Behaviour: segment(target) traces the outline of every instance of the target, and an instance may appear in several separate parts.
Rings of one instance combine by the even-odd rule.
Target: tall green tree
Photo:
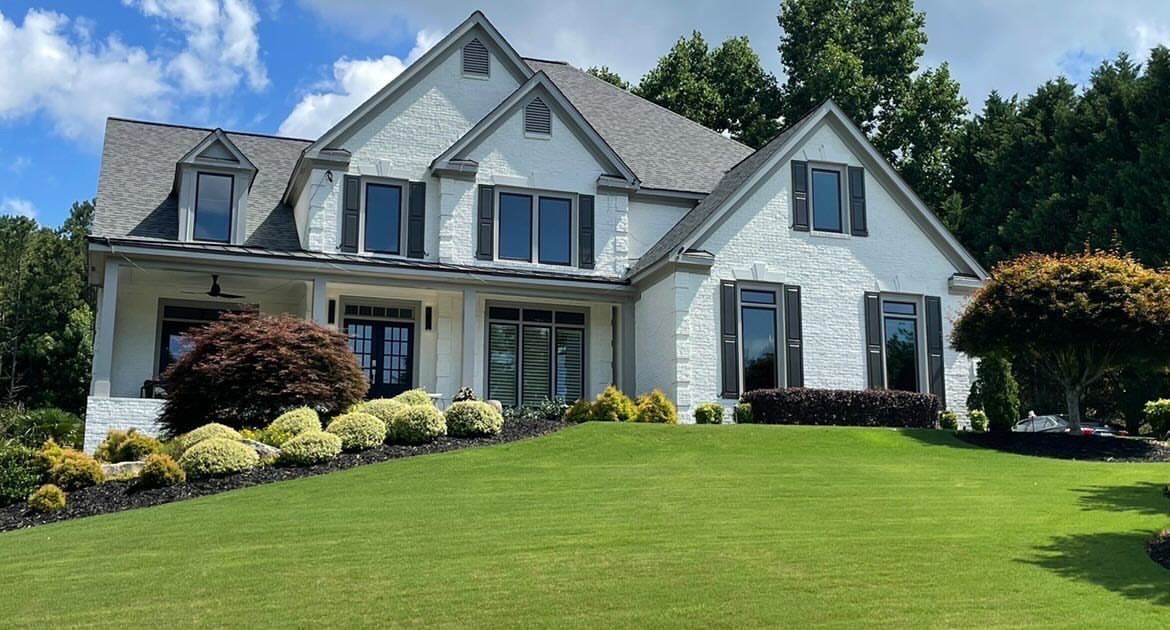
[[[628,81],[622,78],[619,74],[612,70],[607,66],[594,66],[587,69],[586,72],[591,75],[603,80],[624,90],[629,90],[631,86]]]

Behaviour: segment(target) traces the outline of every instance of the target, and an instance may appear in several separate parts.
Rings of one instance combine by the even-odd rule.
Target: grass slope
[[[370,625],[603,627],[685,625],[698,627],[789,626],[1065,626],[1156,627],[1170,618],[1170,573],[1148,560],[1142,546],[1150,531],[1170,524],[1170,501],[1159,495],[1170,468],[1159,464],[1111,464],[1040,460],[971,448],[940,432],[757,426],[682,427],[590,424],[532,441],[369,466],[331,475],[259,487],[176,504],[0,534],[0,618],[5,626],[132,625]]]

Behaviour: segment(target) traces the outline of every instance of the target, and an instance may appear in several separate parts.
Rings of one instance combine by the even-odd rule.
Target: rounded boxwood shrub
[[[133,461],[140,461],[150,454],[159,452],[161,448],[159,441],[132,428],[128,431],[111,430],[104,441],[97,447],[94,458],[101,462],[115,463]]]
[[[945,410],[939,413],[939,427],[943,430],[956,430],[958,427],[958,418],[955,412],[949,410]]]
[[[613,385],[609,385],[598,396],[592,405],[591,419],[595,421],[620,422],[634,421],[637,415],[637,407],[631,399]]]
[[[321,431],[311,431],[295,436],[285,443],[281,451],[280,458],[281,463],[297,465],[311,465],[331,460],[337,457],[342,451],[342,440],[339,436]]]
[[[300,407],[283,413],[268,425],[267,430],[275,434],[286,434],[291,437],[304,432],[322,430],[319,414],[315,410],[307,407]]]
[[[137,482],[139,486],[146,488],[161,488],[181,484],[186,481],[186,475],[183,469],[173,458],[168,455],[157,453],[147,456]]]
[[[399,394],[392,399],[402,404],[413,406],[434,406],[434,402],[428,393],[422,388],[413,389],[405,391]]]
[[[733,409],[733,418],[735,423],[740,424],[747,424],[754,423],[755,421],[752,407],[750,403],[743,402],[735,405]]]
[[[242,437],[235,429],[219,423],[208,423],[174,439],[170,446],[173,456],[180,457],[190,448],[208,439],[220,438],[238,442]]]
[[[75,490],[100,484],[106,479],[101,464],[91,457],[83,452],[72,449],[63,449],[60,455],[49,471],[49,479],[55,484],[66,490]]]
[[[471,437],[495,435],[499,434],[503,425],[503,416],[493,407],[485,402],[469,400],[452,404],[445,413],[448,435],[460,437]]]
[[[235,428],[262,426],[290,407],[308,406],[327,414],[336,414],[363,398],[369,384],[351,349],[345,333],[290,315],[273,315],[250,313],[221,315],[219,320],[194,329],[187,335],[190,349],[170,366],[162,378],[167,384],[167,398],[159,420],[167,435],[178,435],[208,421],[223,423]]]
[[[637,404],[637,413],[634,421],[642,423],[655,423],[678,424],[677,409],[673,402],[669,400],[661,390],[655,389],[648,394],[641,396]]]
[[[979,409],[970,410],[969,418],[971,425],[971,429],[976,432],[986,432],[988,428],[988,418],[985,412]]]
[[[443,414],[433,405],[426,406],[417,405],[403,407],[394,413],[388,426],[388,440],[394,443],[411,445],[426,443],[446,434],[447,428]]]
[[[42,482],[47,470],[45,459],[31,448],[17,443],[0,443],[0,507],[24,501]]]
[[[386,424],[377,417],[367,413],[359,412],[352,412],[337,417],[327,427],[326,432],[336,435],[341,438],[343,451],[358,451],[373,448],[381,444],[385,441],[387,431]]]
[[[350,411],[357,411],[375,416],[384,422],[388,427],[394,414],[399,410],[407,406],[395,399],[383,399],[369,400]]]
[[[239,441],[222,437],[214,437],[202,441],[190,447],[183,453],[178,462],[187,475],[194,478],[211,477],[234,474],[253,469],[261,463],[259,457],[254,449]]]
[[[697,424],[723,424],[724,408],[718,402],[708,402],[696,406],[693,413],[695,420]]]
[[[571,423],[581,423],[591,421],[593,414],[593,404],[589,401],[579,399],[573,402],[566,410],[564,414],[564,421]]]
[[[66,504],[66,496],[64,491],[58,486],[51,484],[46,484],[41,486],[28,497],[28,504],[30,508],[38,512],[45,513],[53,512],[64,508]]]

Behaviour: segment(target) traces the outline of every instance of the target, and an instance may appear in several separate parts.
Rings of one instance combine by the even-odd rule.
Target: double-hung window
[[[497,233],[498,247],[498,258],[505,260],[532,262],[534,249],[536,253],[535,259],[540,263],[554,265],[571,265],[573,260],[572,239],[573,225],[573,202],[571,198],[552,195],[535,195],[502,191],[499,195],[499,213]]]
[[[839,233],[844,233],[844,226],[842,196],[842,172],[836,169],[812,167],[811,172],[812,229],[816,231]]]
[[[387,254],[401,254],[402,202],[402,186],[372,182],[366,184],[365,201],[364,240],[364,251]]]
[[[204,241],[229,242],[231,238],[232,214],[234,179],[232,175],[200,172],[196,176],[196,186],[193,239]]]
[[[882,303],[885,367],[887,388],[895,390],[920,392],[919,371],[918,311],[916,303],[890,300]]]
[[[740,290],[742,345],[743,391],[774,388],[779,386],[780,381],[778,334],[780,319],[778,307],[778,292],[770,290],[749,289],[745,288]]]
[[[583,312],[535,308],[495,306],[488,308],[487,361],[487,396],[509,406],[537,404],[548,399],[573,401],[584,397],[585,353],[585,316]]]

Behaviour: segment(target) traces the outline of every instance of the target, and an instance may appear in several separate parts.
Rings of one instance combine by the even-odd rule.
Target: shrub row
[[[632,400],[614,385],[609,385],[592,402],[581,400],[576,401],[565,410],[563,416],[566,421],[576,423],[589,421],[610,422],[639,422],[677,424],[678,420],[677,408],[662,391],[656,389],[639,397],[637,401]]]
[[[839,390],[796,388],[781,388],[746,392],[741,399],[751,405],[753,422],[765,424],[788,424],[933,428],[940,409],[940,399],[930,394],[889,390]]]

